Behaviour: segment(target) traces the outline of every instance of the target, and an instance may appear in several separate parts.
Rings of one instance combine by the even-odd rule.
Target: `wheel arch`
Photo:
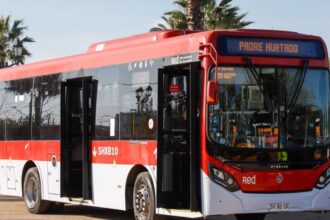
[[[27,172],[30,168],[35,167],[38,169],[39,176],[40,176],[40,172],[38,167],[37,166],[35,162],[34,164],[34,162],[30,160],[26,162],[23,168],[21,178],[21,192],[23,197],[24,195],[24,182],[25,176]]]
[[[150,172],[151,171],[144,166],[142,165],[135,165],[129,172],[127,178],[125,186],[125,190],[126,210],[131,209],[133,208],[132,203],[133,205],[133,190],[135,181],[139,173],[144,172],[149,172],[151,176],[153,176]]]
[[[51,203],[50,201],[47,201],[43,199],[43,186],[42,175],[41,170],[39,166],[40,164],[36,163],[33,161],[27,161],[24,166],[22,170],[22,196],[23,196],[26,207],[30,213],[34,214],[38,214],[45,213],[49,210]],[[24,192],[27,187],[28,193],[26,197],[24,194]],[[28,182],[26,183],[24,182],[26,178],[28,178]]]

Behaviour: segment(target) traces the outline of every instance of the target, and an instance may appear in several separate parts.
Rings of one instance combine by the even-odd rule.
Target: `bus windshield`
[[[215,147],[220,148],[243,148],[264,149],[321,148],[329,144],[329,71],[320,69],[272,67],[263,67],[250,68],[246,67],[219,67],[216,74],[214,74],[214,68],[210,73],[210,79],[216,78],[219,83],[219,103],[216,105],[209,105],[208,114],[208,124],[209,138]]]

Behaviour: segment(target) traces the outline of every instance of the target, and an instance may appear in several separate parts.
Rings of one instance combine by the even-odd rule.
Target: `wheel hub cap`
[[[149,198],[149,194],[147,189],[144,185],[137,193],[135,199],[135,206],[137,211],[142,215],[147,215],[149,211],[149,201],[148,203]]]
[[[37,190],[37,186],[34,180],[33,179],[29,179],[27,184],[26,199],[27,204],[29,208],[33,208],[35,206],[36,202],[37,195],[38,191]]]

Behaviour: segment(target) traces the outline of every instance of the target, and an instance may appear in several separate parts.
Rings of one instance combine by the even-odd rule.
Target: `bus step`
[[[69,198],[68,198],[70,202],[77,204],[92,204],[92,201],[90,200],[83,200],[83,198],[81,197],[74,197],[76,198],[71,197]]]
[[[193,218],[199,218],[203,217],[202,213],[201,212],[197,212],[189,210],[181,209],[171,209],[161,208],[157,208],[156,213],[161,215],[174,216],[178,217]]]

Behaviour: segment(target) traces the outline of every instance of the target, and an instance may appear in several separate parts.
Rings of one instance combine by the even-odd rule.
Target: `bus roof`
[[[233,35],[257,37],[289,38],[298,39],[309,39],[320,40],[326,49],[323,39],[316,36],[301,34],[295,32],[267,30],[243,29],[232,29],[228,30],[208,31],[203,32],[199,31],[171,30],[172,31],[153,32],[114,40],[95,43],[90,46],[86,53],[60,58],[2,69],[0,71],[0,81],[24,78],[61,72],[76,71],[83,68],[85,69],[114,64],[125,63],[142,60],[159,58],[169,56],[188,53],[198,52],[201,43],[214,42],[216,37],[220,35]],[[328,64],[327,58],[325,58],[324,66]],[[325,51],[326,57],[328,52]]]

